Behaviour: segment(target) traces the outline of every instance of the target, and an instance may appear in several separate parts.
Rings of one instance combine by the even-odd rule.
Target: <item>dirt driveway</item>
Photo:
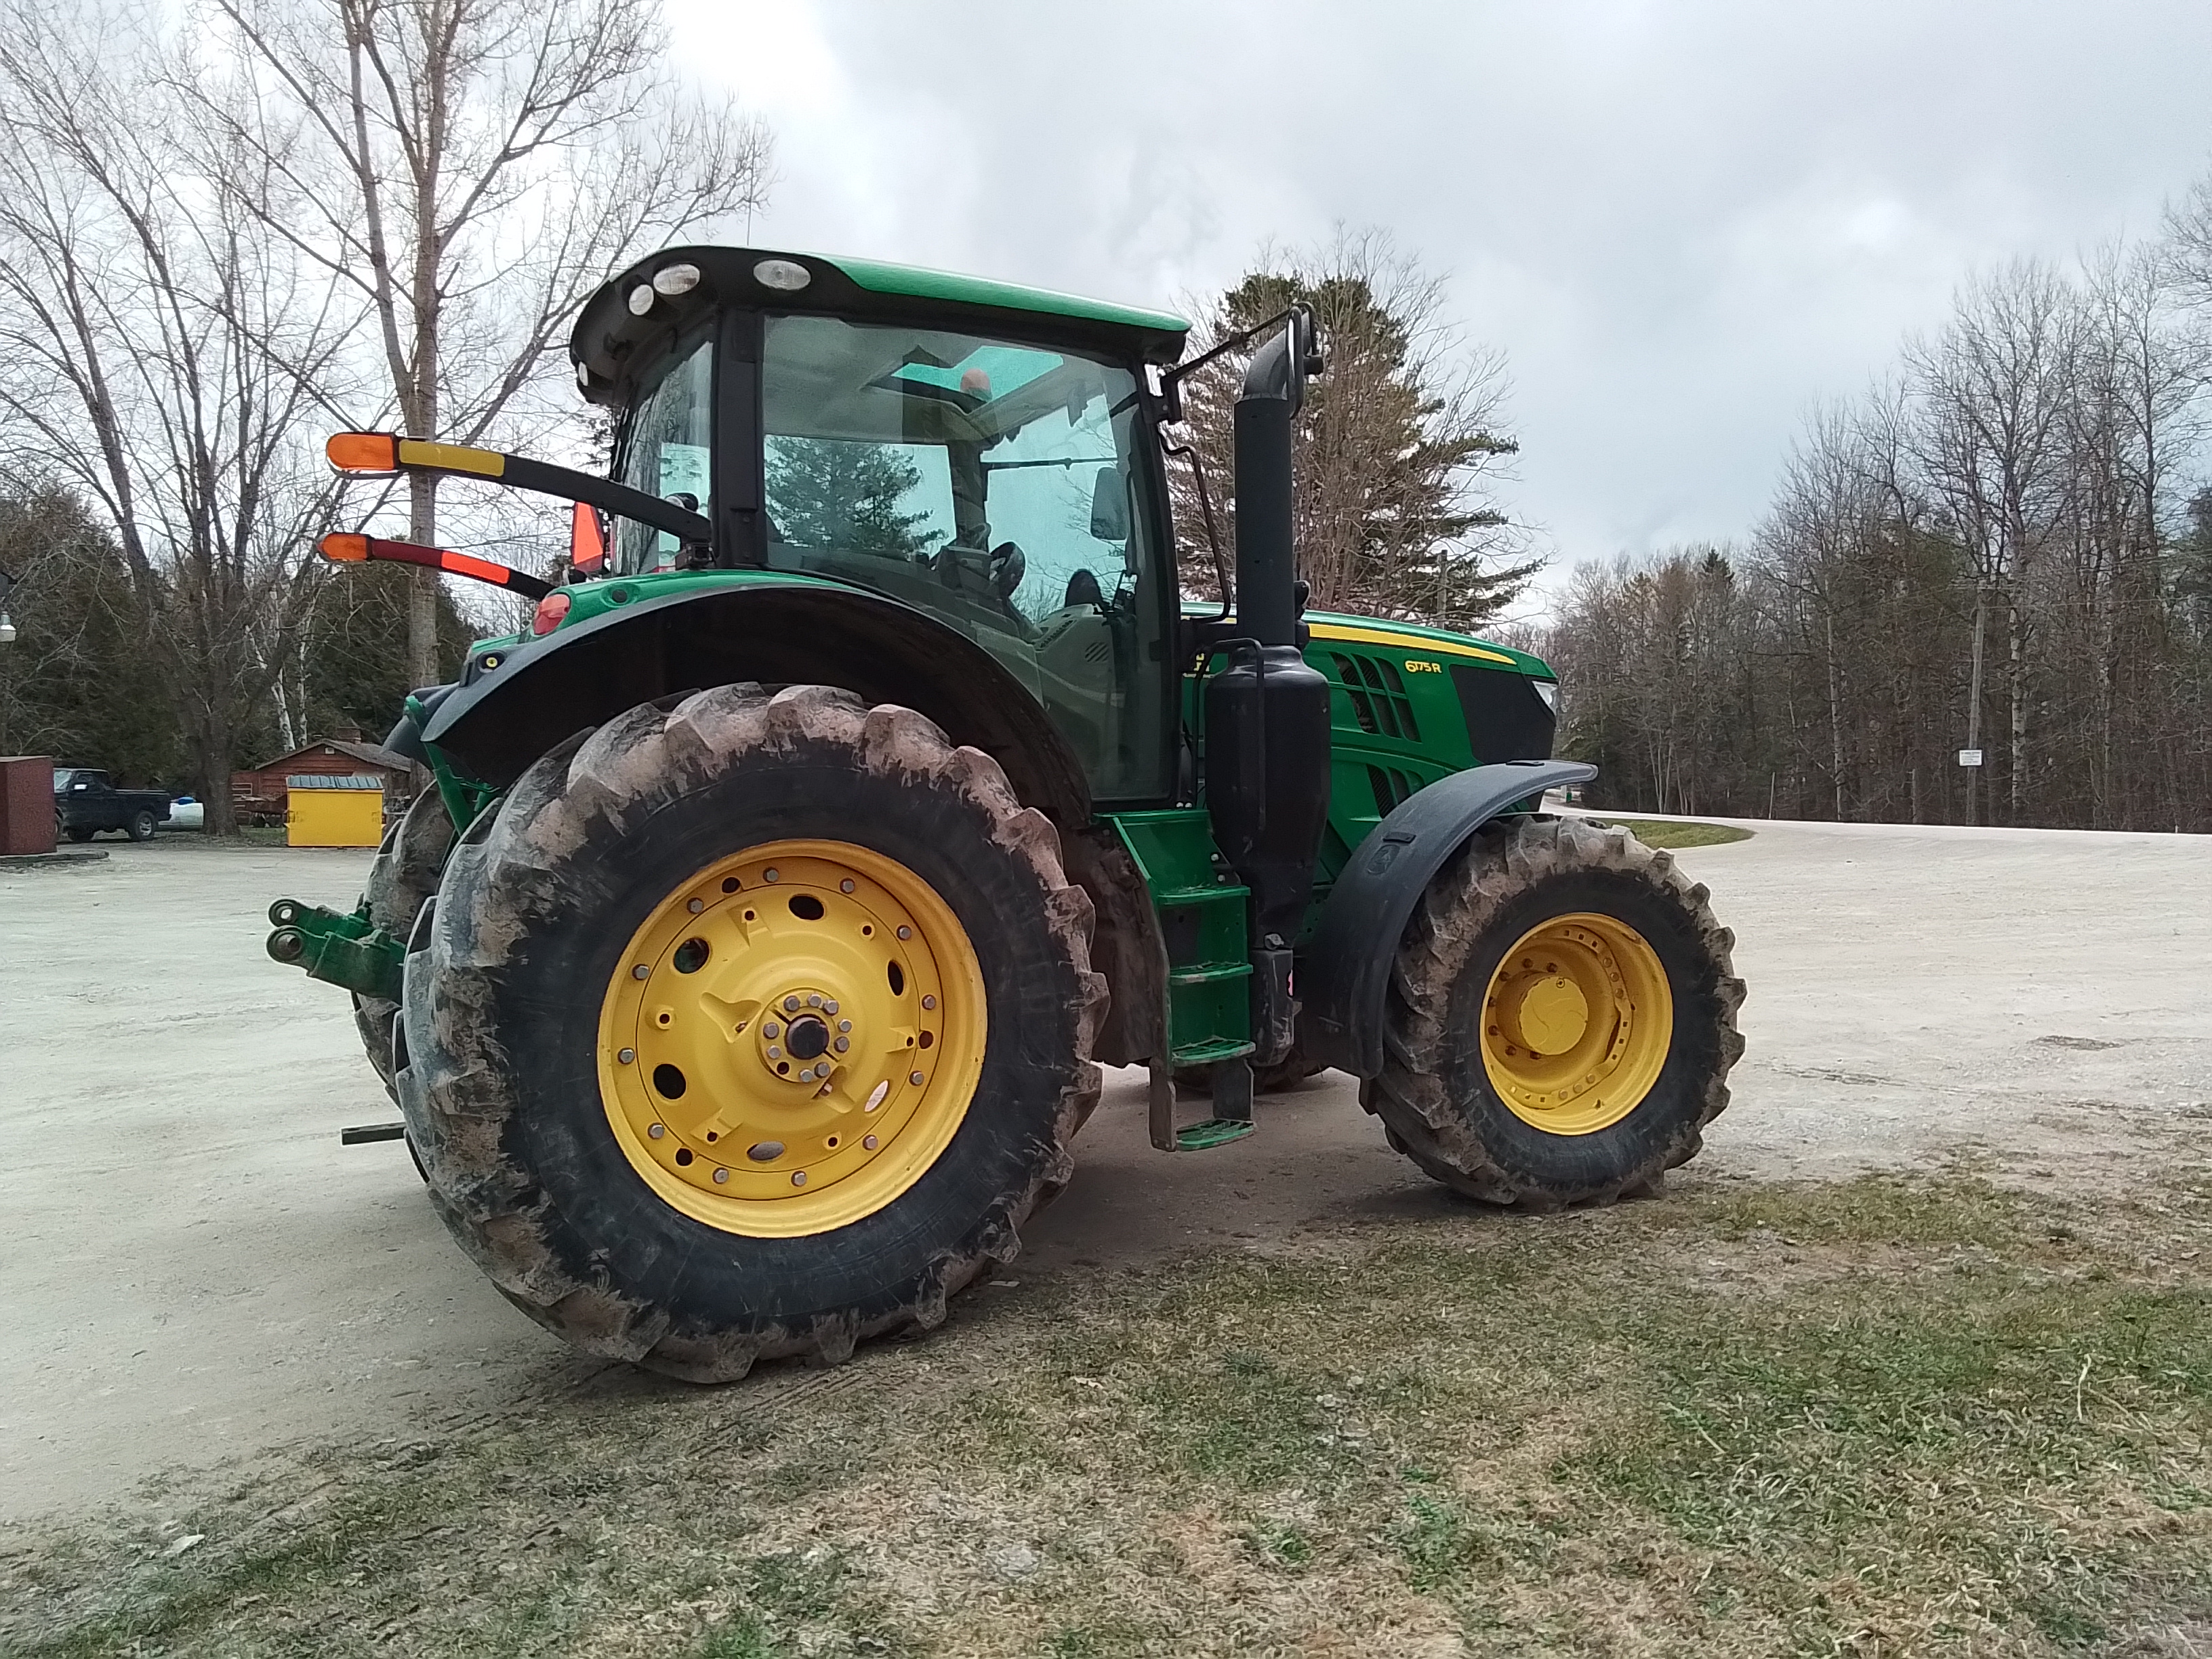
[[[201,1466],[301,1438],[404,1432],[557,1395],[622,1391],[623,1371],[575,1358],[506,1305],[445,1237],[398,1145],[340,1149],[339,1127],[395,1115],[360,1054],[344,998],[265,959],[266,903],[278,895],[349,904],[367,854],[220,848],[167,838],[70,869],[0,873],[0,1176],[8,1266],[0,1290],[0,1522],[87,1508],[176,1466]],[[1787,823],[1679,856],[1714,892],[1751,990],[1735,1102],[1688,1180],[1819,1176],[1973,1154],[2022,1183],[2072,1189],[2124,1184],[2133,1166],[2212,1123],[2212,1037],[2200,1001],[2212,975],[2212,839]],[[1134,1258],[1202,1249],[1261,1248],[1304,1226],[1433,1205],[1434,1189],[1386,1148],[1347,1079],[1332,1074],[1269,1106],[1261,1134],[1206,1156],[1165,1158],[1145,1146],[1141,1074],[1111,1076],[1071,1192],[1033,1227],[1016,1276],[1098,1272]]]

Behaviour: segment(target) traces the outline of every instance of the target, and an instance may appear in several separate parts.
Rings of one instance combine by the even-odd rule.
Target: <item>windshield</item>
[[[1137,383],[1129,369],[1067,351],[927,329],[855,325],[821,316],[769,319],[762,366],[769,565],[867,585],[934,614],[993,652],[1040,700],[1081,756],[1100,798],[1148,798],[1165,793],[1164,581],[1143,504],[1147,481],[1136,462]]]
[[[626,428],[613,477],[620,483],[706,514],[709,509],[713,354],[711,342],[702,342],[678,360],[635,410]],[[615,520],[614,563],[617,573],[632,574],[673,567],[679,550],[677,537],[633,520]]]

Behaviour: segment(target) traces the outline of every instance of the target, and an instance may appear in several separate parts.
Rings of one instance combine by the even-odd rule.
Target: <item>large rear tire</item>
[[[426,789],[387,830],[368,878],[363,895],[374,926],[404,942],[409,936],[422,905],[436,893],[442,869],[454,839],[454,828],[438,792]],[[387,1091],[397,1100],[393,1079],[393,1024],[399,1005],[381,998],[353,994],[356,1026],[368,1058]]]
[[[1713,918],[1705,886],[1688,881],[1667,852],[1649,848],[1622,829],[1600,830],[1577,820],[1520,817],[1486,828],[1435,878],[1404,933],[1389,990],[1384,1071],[1362,1086],[1362,1103],[1382,1118],[1394,1144],[1432,1177],[1480,1200],[1532,1209],[1608,1201],[1655,1189],[1664,1173],[1697,1154],[1704,1128],[1728,1103],[1727,1074],[1744,1046],[1735,1019],[1745,991],[1732,966],[1733,935]]]
[[[947,1297],[1018,1250],[1018,1226],[1072,1175],[1067,1142],[1097,1102],[1100,1076],[1089,1056],[1106,988],[1089,966],[1091,902],[1065,875],[1053,824],[1017,800],[996,763],[915,713],[820,686],[733,686],[694,695],[672,712],[642,706],[538,761],[453,851],[431,921],[415,930],[401,1019],[399,1095],[441,1216],[510,1301],[580,1348],[697,1382],[724,1382],[780,1355],[842,1361],[860,1339],[944,1320]]]

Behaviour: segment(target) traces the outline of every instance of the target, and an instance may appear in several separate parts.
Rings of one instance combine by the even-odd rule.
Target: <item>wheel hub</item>
[[[602,1010],[600,1077],[611,1124],[631,1164],[670,1203],[727,1231],[789,1237],[848,1224],[892,1200],[933,1163],[959,1126],[980,1073],[985,1040],[981,974],[963,929],[940,898],[911,871],[872,850],[838,842],[792,842],[750,850],[703,870],[658,907],[626,950]]]
[[[1557,917],[1525,933],[1501,959],[1486,994],[1480,1049],[1486,1073],[1500,1098],[1518,1117],[1550,1133],[1583,1135],[1610,1127],[1636,1108],[1656,1081],[1672,1042],[1672,997],[1663,965],[1644,936],[1614,916],[1589,913]]]

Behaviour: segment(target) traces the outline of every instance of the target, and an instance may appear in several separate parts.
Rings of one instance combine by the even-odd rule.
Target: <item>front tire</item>
[[[1735,1018],[1744,992],[1732,969],[1733,935],[1713,918],[1706,888],[1683,877],[1668,853],[1649,848],[1622,829],[1600,830],[1577,820],[1523,817],[1486,827],[1432,882],[1406,930],[1390,986],[1383,1073],[1362,1086],[1362,1103],[1382,1118],[1394,1144],[1432,1177],[1479,1200],[1542,1211],[1654,1191],[1664,1173],[1696,1155],[1705,1127],[1728,1104],[1727,1074],[1743,1048]]]
[[[156,832],[157,820],[154,813],[147,810],[141,810],[132,815],[125,829],[130,841],[139,842],[149,842]]]
[[[870,1335],[942,1322],[947,1297],[1018,1249],[1018,1227],[1072,1175],[1066,1144],[1098,1097],[1091,1046],[1106,993],[1089,967],[1090,902],[1065,876],[1052,823],[1016,799],[996,763],[914,713],[828,688],[733,686],[695,695],[672,712],[643,706],[538,762],[456,848],[406,969],[399,1095],[441,1216],[510,1301],[580,1348],[701,1382],[733,1380],[760,1359],[797,1354],[834,1364]]]

